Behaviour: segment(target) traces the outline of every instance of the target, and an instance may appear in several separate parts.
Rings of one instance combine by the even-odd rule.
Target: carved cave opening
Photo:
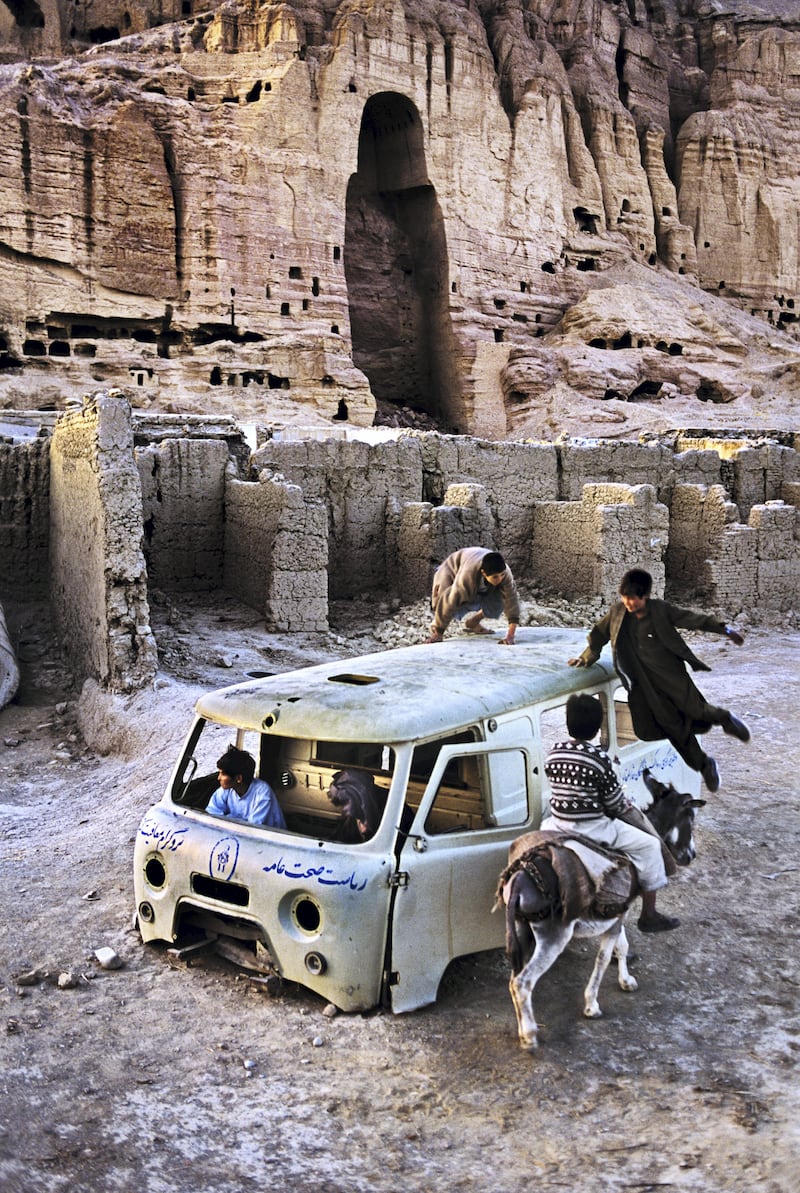
[[[45,19],[40,5],[34,0],[5,0],[5,6],[11,12],[17,25],[22,29],[40,29],[45,27]]]
[[[359,138],[357,172],[350,177],[347,194],[344,261],[348,295],[354,363],[367,375],[377,402],[420,409],[439,421],[443,429],[466,430],[457,352],[449,312],[449,265],[444,223],[436,193],[428,178],[422,125],[416,107],[402,95],[386,92],[371,97],[364,107]]]

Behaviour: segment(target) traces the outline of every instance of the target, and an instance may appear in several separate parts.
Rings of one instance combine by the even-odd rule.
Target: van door
[[[532,804],[530,748],[511,744],[496,749],[477,743],[442,746],[426,785],[400,856],[391,918],[387,973],[390,1004],[396,1013],[434,1002],[442,975],[453,957],[504,946],[504,916],[499,911],[492,915],[498,879],[507,862],[508,844],[526,829]],[[498,788],[499,825],[493,809],[491,779],[493,765],[503,756],[502,773],[511,780],[516,794],[513,817]]]

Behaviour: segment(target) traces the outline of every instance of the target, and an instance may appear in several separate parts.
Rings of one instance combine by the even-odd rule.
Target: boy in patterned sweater
[[[550,815],[542,824],[541,828],[574,832],[621,851],[636,868],[641,889],[642,909],[638,924],[642,932],[661,932],[677,928],[680,922],[677,918],[666,916],[656,910],[656,893],[668,882],[659,837],[620,819],[632,806],[626,797],[607,753],[592,741],[602,727],[603,711],[599,699],[585,694],[572,694],[566,702],[566,719],[570,740],[554,745],[547,757],[544,770],[551,784]]]

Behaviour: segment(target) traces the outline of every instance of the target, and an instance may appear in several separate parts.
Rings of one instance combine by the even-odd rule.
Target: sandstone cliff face
[[[376,408],[415,407],[447,429],[496,438],[596,429],[618,434],[671,425],[792,426],[800,393],[798,202],[800,198],[800,18],[793,3],[770,0],[665,0],[659,5],[591,0],[308,0],[304,3],[226,3],[192,14],[193,0],[138,4],[107,0],[89,7],[19,0],[0,8],[0,113],[0,407],[55,407],[99,384],[119,386],[135,406],[179,412],[222,412],[260,423],[373,421]]]

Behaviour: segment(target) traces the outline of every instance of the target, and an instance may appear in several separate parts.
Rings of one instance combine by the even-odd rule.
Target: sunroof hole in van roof
[[[340,674],[328,677],[330,682],[337,682],[350,684],[360,686],[380,682],[379,677],[349,673]]]

